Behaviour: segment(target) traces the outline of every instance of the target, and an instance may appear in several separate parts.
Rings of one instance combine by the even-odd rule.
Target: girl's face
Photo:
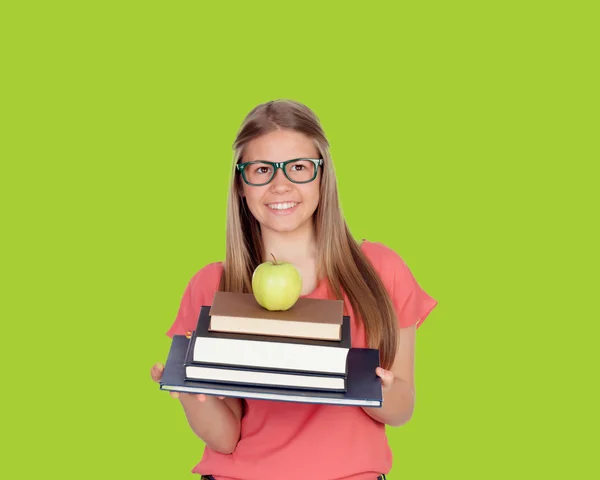
[[[311,183],[298,184],[290,181],[281,169],[277,170],[274,178],[267,184],[263,186],[251,186],[242,181],[242,193],[245,197],[249,210],[261,225],[261,229],[267,229],[277,232],[291,232],[307,226],[319,203],[319,187],[321,174],[319,166],[316,177]],[[281,162],[298,158],[319,158],[318,149],[308,137],[298,132],[287,130],[278,130],[256,138],[247,144],[242,162],[261,161]]]

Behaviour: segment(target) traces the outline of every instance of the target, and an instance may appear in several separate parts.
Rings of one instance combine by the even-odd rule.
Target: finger
[[[198,394],[197,393],[196,398],[199,402],[205,402],[206,400],[206,395],[204,394]]]
[[[394,377],[393,373],[384,369],[380,367],[378,367],[376,372],[377,374],[381,379],[384,387],[388,387],[392,385]]]
[[[175,399],[178,399],[179,397],[179,392],[177,392],[171,391],[170,394],[171,397]]]
[[[154,365],[151,369],[151,377],[153,381],[157,382],[161,379],[164,368],[165,367],[161,364],[159,363]]]
[[[218,398],[222,400],[226,399],[225,398],[224,396],[219,396]]]

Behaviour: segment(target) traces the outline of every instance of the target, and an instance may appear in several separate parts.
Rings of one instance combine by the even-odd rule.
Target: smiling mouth
[[[299,204],[296,202],[284,202],[280,203],[275,203],[267,204],[268,207],[274,210],[285,210],[290,209],[294,207]]]

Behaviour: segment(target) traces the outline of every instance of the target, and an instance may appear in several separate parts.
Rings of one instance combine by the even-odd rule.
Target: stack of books
[[[202,306],[195,330],[187,335],[174,335],[159,388],[165,390],[221,396],[323,404],[382,407],[381,380],[375,373],[379,363],[379,353],[377,349],[351,347],[351,334],[350,317],[343,315],[343,301],[301,298],[287,311],[269,311],[259,305],[252,294],[223,292],[215,293],[212,305]]]

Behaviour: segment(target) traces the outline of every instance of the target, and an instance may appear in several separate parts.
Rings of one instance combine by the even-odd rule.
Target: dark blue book
[[[160,383],[160,389],[164,390],[220,396],[291,402],[353,406],[382,407],[382,397],[381,380],[376,374],[376,369],[379,365],[379,353],[378,349],[358,348],[352,348],[348,351],[347,360],[346,391],[340,392],[244,384],[228,384],[220,382],[192,380],[186,378],[186,356],[190,340],[185,335],[174,335]]]

